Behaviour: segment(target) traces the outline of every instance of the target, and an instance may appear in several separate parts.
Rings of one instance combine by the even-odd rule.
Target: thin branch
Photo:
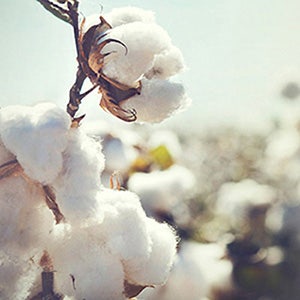
[[[44,8],[63,21],[64,21],[72,25],[72,21],[69,15],[69,11],[54,3],[50,1],[46,0],[37,0]]]

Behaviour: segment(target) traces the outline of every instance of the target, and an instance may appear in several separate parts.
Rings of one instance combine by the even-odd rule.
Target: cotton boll
[[[104,158],[101,149],[101,144],[89,137],[78,128],[71,130],[69,134],[68,143],[67,147],[64,153],[64,160],[63,171],[53,185],[56,191],[58,202],[67,220],[71,221],[71,218],[74,222],[82,218],[88,218],[93,216],[97,203],[96,200],[96,196],[101,186],[100,177],[104,167]]]
[[[184,88],[182,84],[166,80],[152,80],[142,79],[142,89],[141,94],[128,99],[128,100],[121,104],[122,108],[127,109],[135,109],[137,113],[137,122],[143,122],[156,123],[160,122],[178,112],[185,109],[189,105],[191,100],[190,100],[185,92]]]
[[[97,236],[84,229],[77,228],[73,228],[68,234],[56,240],[56,244],[49,250],[50,255],[53,260],[55,270],[56,290],[69,297],[73,297],[76,299],[105,299],[118,300],[125,299],[123,292],[123,286],[124,276],[122,264],[118,257],[114,256],[106,249]]]
[[[152,248],[151,249],[149,258],[142,261],[137,270],[133,272],[127,270],[127,278],[130,282],[134,283],[138,283],[140,285],[160,285],[166,282],[168,276],[171,268],[174,262],[176,252],[177,240],[176,236],[174,232],[167,224],[163,224],[159,223],[152,219],[148,218],[147,220],[147,224],[149,235],[150,235]]]
[[[136,86],[139,79],[152,67],[155,55],[170,47],[171,43],[170,38],[165,30],[155,24],[135,22],[113,28],[109,33],[109,37],[123,42],[128,49],[127,55],[124,48],[119,43],[109,43],[103,48],[102,53],[105,53],[115,51],[106,57],[103,69],[103,73],[107,76],[129,86]]]
[[[67,133],[71,123],[70,118],[64,111],[52,104],[45,103],[39,104],[33,107],[15,106],[9,106],[0,110],[0,134],[5,147],[16,156],[19,162],[22,166],[26,174],[33,179],[45,184],[52,182],[56,178],[62,167],[62,153],[66,147]]]
[[[109,22],[112,27],[114,27],[129,23],[136,22],[140,22],[151,23],[155,22],[155,19],[154,14],[152,11],[144,10],[140,8],[134,7],[132,7],[128,6],[130,7],[115,8],[109,13],[105,15],[105,19]]]
[[[171,46],[167,49],[166,49],[162,52],[156,55],[155,55],[153,67],[144,75],[148,79],[156,78],[161,79],[166,79],[184,70],[185,66],[183,57],[181,52],[178,48],[174,46]]]
[[[180,201],[185,198],[185,195],[189,193],[195,184],[195,177],[189,170],[181,166],[175,165],[164,171],[154,171],[150,173],[136,173],[131,176],[128,182],[129,189],[139,195],[146,210],[156,211],[169,211]]]

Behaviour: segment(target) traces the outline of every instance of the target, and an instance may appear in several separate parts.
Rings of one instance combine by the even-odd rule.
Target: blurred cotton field
[[[181,52],[167,31],[160,26],[154,12],[136,7],[124,7],[102,12],[111,28],[96,38],[96,47],[107,38],[120,42],[106,44],[101,50],[101,54],[110,53],[99,60],[89,60],[92,71],[130,89],[141,88],[138,93],[116,102],[123,112],[133,112],[137,122],[125,125],[111,115],[102,113],[92,118],[84,102],[80,109],[88,115],[78,125],[59,105],[46,102],[30,105],[16,105],[0,107],[0,299],[35,300],[45,299],[86,300],[120,300],[124,299],[151,300],[298,300],[300,292],[300,114],[298,71],[278,80],[276,100],[282,104],[276,118],[266,120],[267,126],[254,129],[224,125],[188,127],[202,120],[191,119],[181,122],[155,124],[169,119],[190,106],[191,100],[178,76],[187,69]],[[80,18],[83,34],[99,23],[99,14]],[[93,111],[100,110],[98,104],[105,91],[101,95],[95,92],[87,99]],[[217,86],[216,90],[223,92],[222,86]],[[193,34],[198,28],[189,28]]]

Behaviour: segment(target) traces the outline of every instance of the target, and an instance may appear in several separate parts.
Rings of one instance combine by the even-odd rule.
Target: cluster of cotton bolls
[[[44,103],[33,107],[13,106],[0,109],[0,116],[1,201],[0,244],[0,299],[29,299],[42,290],[40,275],[44,266],[38,262],[47,252],[50,258],[52,267],[55,272],[56,291],[69,299],[123,299],[137,295],[144,287],[159,285],[165,282],[175,257],[177,239],[173,231],[168,225],[157,222],[147,217],[136,194],[128,191],[104,188],[101,184],[100,178],[104,165],[104,157],[99,143],[86,135],[80,128],[71,128],[71,119],[64,111],[52,104]],[[46,204],[47,190],[51,188],[55,192],[58,208],[65,218],[59,224],[55,224],[53,214]]]
[[[139,8],[131,7],[113,9],[109,14],[104,14],[104,18],[113,28],[107,32],[105,37],[120,41],[127,47],[129,53],[125,53],[125,49],[118,43],[108,43],[101,51],[101,53],[111,53],[104,60],[102,71],[108,77],[122,84],[134,88],[141,84],[141,93],[132,97],[127,100],[120,103],[122,109],[136,110],[137,121],[142,122],[159,122],[179,111],[187,107],[190,101],[182,84],[175,82],[169,79],[184,69],[184,63],[182,55],[179,49],[173,45],[171,39],[165,30],[156,24],[154,14],[150,11],[146,11]],[[86,32],[90,27],[99,23],[99,15],[87,17],[83,30]]]

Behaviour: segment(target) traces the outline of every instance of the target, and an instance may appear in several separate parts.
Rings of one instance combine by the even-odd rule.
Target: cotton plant
[[[136,193],[121,188],[117,179],[112,178],[110,189],[104,186],[100,180],[105,164],[101,142],[90,136],[80,127],[84,116],[76,116],[81,100],[97,87],[102,95],[101,107],[125,121],[158,122],[178,111],[189,102],[182,85],[168,80],[184,67],[181,53],[172,43],[166,32],[155,23],[153,13],[135,8],[126,8],[113,11],[107,17],[99,16],[96,25],[91,25],[89,18],[79,20],[78,1],[58,1],[38,0],[48,11],[73,26],[78,57],[78,69],[75,82],[71,89],[67,112],[50,103],[41,103],[31,107],[21,106],[9,106],[0,109],[0,190],[1,196],[0,249],[0,299],[66,299],[128,299],[136,296],[146,288],[154,288],[166,282],[176,256],[177,238],[174,229],[165,223],[160,223],[147,216]],[[82,93],[83,83],[88,77],[93,87]],[[147,46],[142,40],[148,40]]]

